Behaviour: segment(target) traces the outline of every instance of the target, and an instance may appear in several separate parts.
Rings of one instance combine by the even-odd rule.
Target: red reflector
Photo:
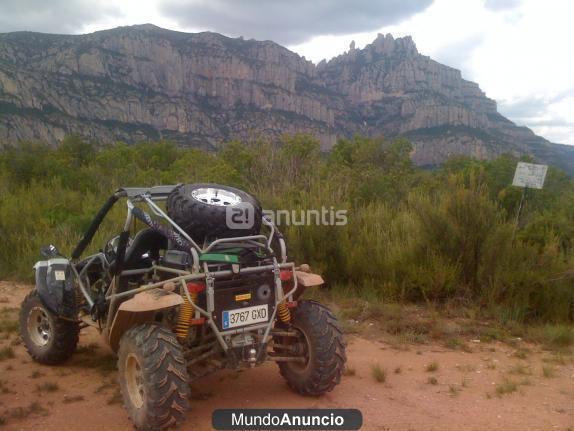
[[[202,292],[205,288],[205,284],[203,283],[191,282],[186,284],[189,292],[192,292],[197,293]]]
[[[292,279],[292,271],[288,270],[281,270],[280,273],[280,277],[281,281],[288,281]]]

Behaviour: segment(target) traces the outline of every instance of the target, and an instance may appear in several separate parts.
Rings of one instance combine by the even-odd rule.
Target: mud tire
[[[296,308],[292,310],[291,324],[293,328],[300,331],[306,341],[308,356],[308,362],[304,365],[292,362],[278,362],[280,373],[294,391],[300,394],[310,396],[319,396],[330,391],[340,382],[346,360],[345,347],[342,332],[339,327],[336,318],[328,308],[317,302],[303,299]]]
[[[80,329],[77,322],[60,319],[46,308],[42,302],[36,289],[34,289],[26,296],[21,305],[19,319],[20,333],[24,346],[33,360],[39,363],[47,365],[54,365],[62,363],[68,359],[75,351],[79,338]],[[45,344],[40,343],[41,337],[37,334],[32,334],[29,329],[34,323],[29,321],[34,318],[43,319],[45,327],[48,331],[49,335],[45,336]]]
[[[171,192],[167,201],[167,214],[195,241],[201,244],[206,239],[254,235],[259,234],[261,226],[262,208],[256,198],[241,190],[231,187],[217,184],[205,183],[180,185]],[[227,206],[217,206],[200,201],[191,196],[194,191],[203,188],[215,188],[233,193],[241,198],[241,202],[252,204],[254,211],[254,225],[247,229],[232,229],[227,226],[227,220],[226,216]]]
[[[185,420],[185,414],[189,407],[190,386],[182,350],[173,333],[168,329],[158,324],[152,323],[145,323],[131,328],[122,336],[118,353],[119,382],[124,404],[130,419],[137,430],[151,431],[167,429],[176,426]],[[140,375],[139,385],[133,373]],[[137,364],[134,371],[134,359]]]

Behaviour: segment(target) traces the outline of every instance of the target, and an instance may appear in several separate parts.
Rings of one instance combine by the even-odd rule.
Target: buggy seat
[[[160,259],[160,250],[166,249],[168,244],[167,238],[160,232],[151,228],[146,228],[139,231],[134,238],[131,244],[126,251],[122,269],[124,270],[145,268],[151,266],[152,261]],[[112,274],[115,270],[117,261],[114,261],[110,267]]]

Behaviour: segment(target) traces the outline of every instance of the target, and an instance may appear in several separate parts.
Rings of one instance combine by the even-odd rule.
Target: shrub
[[[371,371],[372,376],[376,382],[380,383],[384,383],[386,381],[387,373],[386,369],[382,368],[381,368],[379,364],[377,364],[372,366]]]

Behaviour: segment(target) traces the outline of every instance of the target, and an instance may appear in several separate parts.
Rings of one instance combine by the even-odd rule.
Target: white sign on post
[[[548,167],[547,165],[531,164],[532,163],[518,162],[512,185],[515,186],[527,188],[542,189],[543,187]]]

